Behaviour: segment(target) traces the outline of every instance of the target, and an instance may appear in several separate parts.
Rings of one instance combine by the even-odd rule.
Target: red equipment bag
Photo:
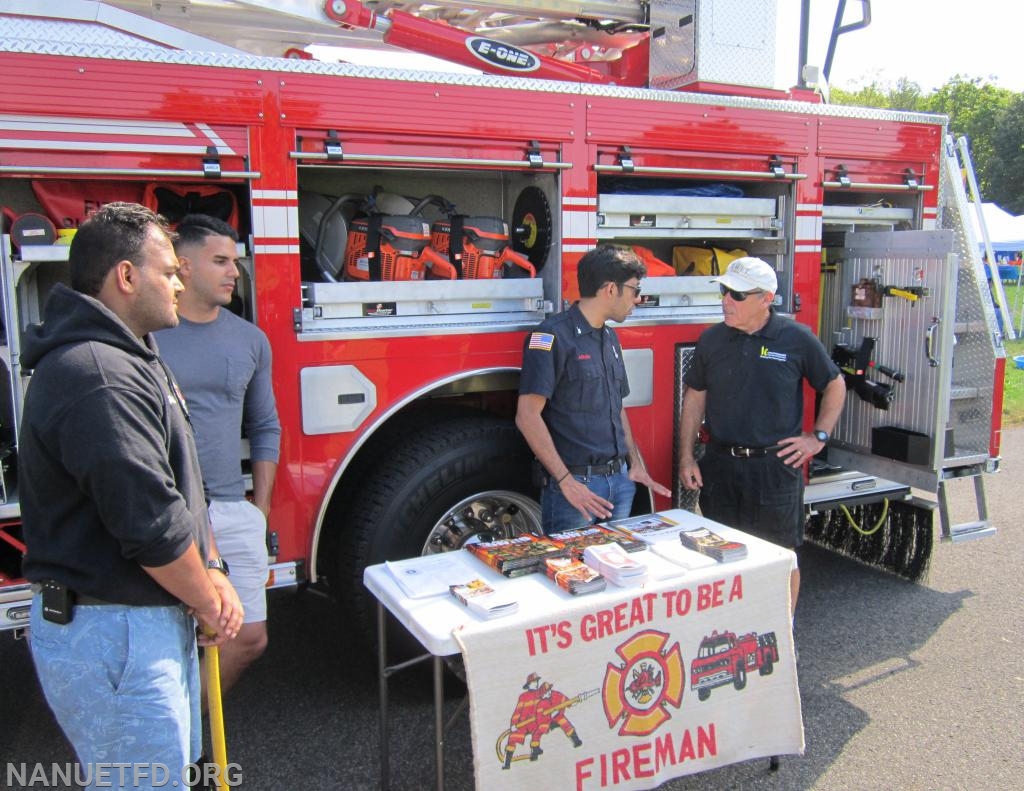
[[[142,204],[165,217],[174,228],[189,213],[203,214],[223,220],[238,232],[238,206],[234,193],[223,187],[200,184],[159,184],[151,183],[146,185]]]
[[[106,204],[114,202],[143,203],[143,185],[128,182],[108,181],[79,181],[33,180],[31,185],[34,193],[42,208],[57,228],[76,228],[93,213]]]

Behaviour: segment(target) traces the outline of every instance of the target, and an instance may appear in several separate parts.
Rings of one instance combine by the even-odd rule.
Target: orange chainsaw
[[[367,217],[351,220],[346,248],[345,274],[346,280],[376,281],[425,280],[428,276],[439,279],[456,279],[457,268],[431,247],[430,227],[422,218],[408,215],[393,215],[373,214]]]
[[[536,277],[536,269],[527,257],[513,250],[510,244],[508,225],[499,217],[472,217],[454,213],[449,219],[435,221],[431,227],[431,247],[448,258],[463,279],[492,279],[514,277]]]

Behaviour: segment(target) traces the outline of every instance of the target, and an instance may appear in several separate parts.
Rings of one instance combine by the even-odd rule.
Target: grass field
[[[1024,370],[1016,368],[1013,357],[1024,354],[1024,340],[1019,339],[1005,342],[1006,364],[1003,410],[1003,426],[1024,425]],[[1021,301],[1024,297],[1024,293],[1018,293],[1018,287],[1004,284],[1007,305],[1013,319],[1014,326],[1019,335],[1021,328]]]

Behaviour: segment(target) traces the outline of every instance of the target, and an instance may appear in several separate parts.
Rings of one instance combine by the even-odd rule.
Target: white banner
[[[746,560],[693,571],[636,588],[615,588],[592,596],[570,597],[559,590],[546,607],[524,600],[514,622],[475,622],[454,632],[464,656],[468,680],[477,789],[496,791],[507,789],[651,789],[669,779],[756,757],[803,753],[804,740],[789,610],[790,553],[753,551]]]

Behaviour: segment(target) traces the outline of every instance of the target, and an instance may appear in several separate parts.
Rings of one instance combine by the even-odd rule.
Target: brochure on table
[[[723,537],[743,541],[750,551],[744,560],[678,569],[678,575],[651,579],[638,589],[609,586],[601,592],[575,598],[538,573],[510,580],[479,562],[479,576],[497,588],[507,586],[520,603],[516,614],[486,622],[470,614],[448,596],[414,599],[405,597],[382,565],[366,569],[366,585],[434,655],[463,652],[469,689],[477,787],[495,790],[539,787],[647,789],[679,776],[754,757],[803,753],[803,733],[789,613],[789,576],[796,560],[791,552],[681,510],[663,512],[682,528],[708,525]],[[662,531],[645,554],[666,560],[680,546],[678,532]],[[723,653],[722,671],[714,676],[703,675],[698,690],[693,670],[699,659]],[[533,743],[542,750],[531,761]]]

